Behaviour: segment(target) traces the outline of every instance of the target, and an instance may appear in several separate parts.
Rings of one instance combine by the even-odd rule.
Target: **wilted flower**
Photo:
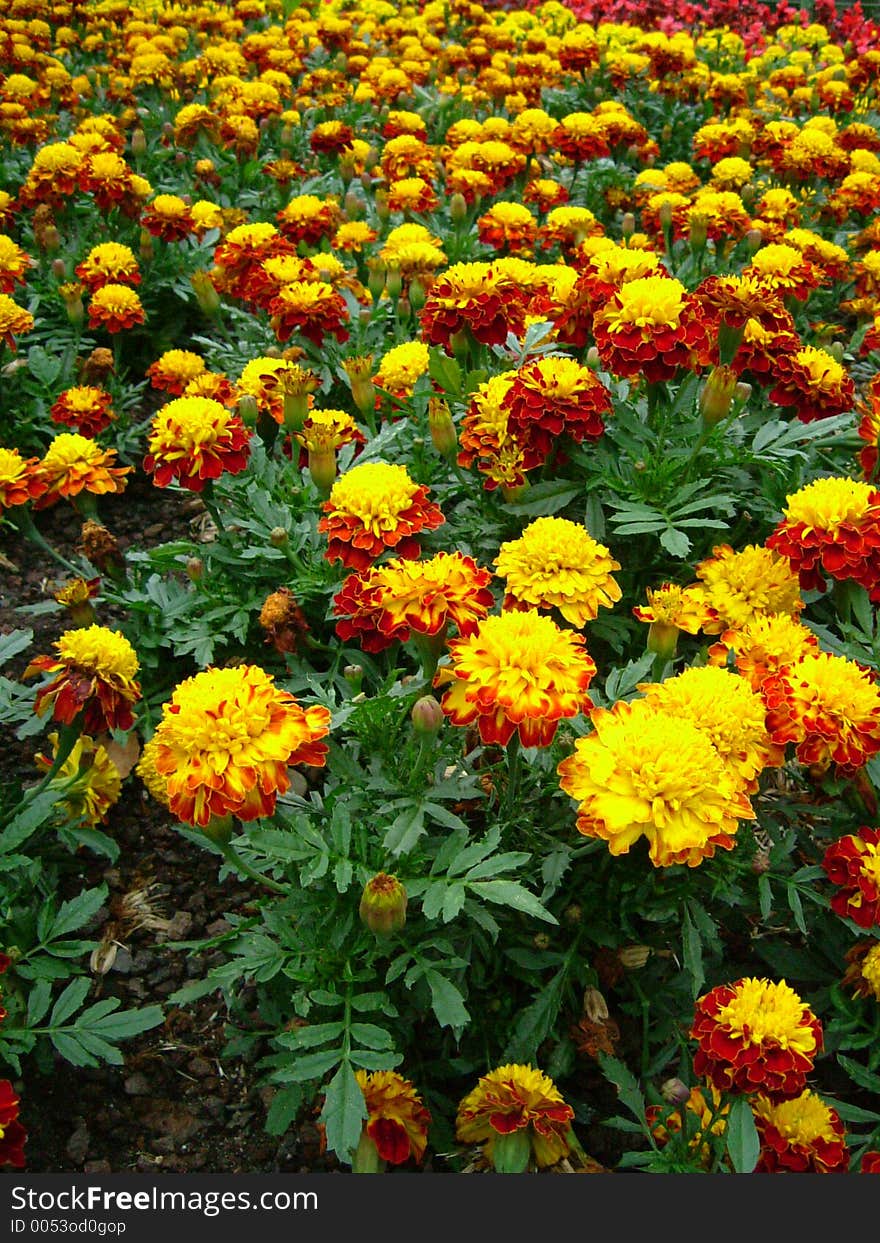
[[[121,774],[101,743],[83,734],[77,739],[70,753],[51,781],[62,792],[58,803],[72,822],[84,823],[91,829],[104,822],[121,795]],[[48,773],[58,752],[59,735],[53,731],[48,737],[53,749],[52,754],[39,753],[35,756],[38,767]]]
[[[743,977],[732,984],[718,985],[695,1002],[695,1018],[689,1034],[699,1044],[693,1063],[696,1074],[707,1077],[719,1090],[747,1093],[760,1092],[774,1103],[799,1096],[806,1086],[806,1078],[812,1071],[815,1058],[823,1049],[822,1025],[810,1008],[784,980],[774,982],[764,978]]]
[[[280,653],[295,653],[301,645],[303,636],[308,633],[309,627],[302,609],[289,588],[282,586],[265,599],[259,615],[259,625],[266,633],[266,642],[271,644]]]

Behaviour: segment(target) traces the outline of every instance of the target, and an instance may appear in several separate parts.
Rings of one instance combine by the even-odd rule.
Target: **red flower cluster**
[[[880,828],[861,827],[856,834],[846,835],[830,845],[825,852],[822,865],[829,880],[839,888],[831,899],[831,907],[840,917],[850,919],[860,927],[865,929],[880,924]]]

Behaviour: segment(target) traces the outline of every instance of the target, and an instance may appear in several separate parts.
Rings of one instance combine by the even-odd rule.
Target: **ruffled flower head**
[[[123,492],[133,467],[118,467],[113,464],[117,457],[115,449],[102,449],[95,441],[80,434],[64,432],[55,436],[39,465],[39,475],[46,488],[34,502],[34,509],[46,508],[63,497],[71,500],[83,492],[99,495]]]
[[[612,572],[621,568],[607,548],[593,539],[583,526],[562,518],[549,516],[536,519],[524,529],[520,538],[502,543],[495,562],[496,572],[506,585],[505,608],[556,608],[567,621],[579,627],[596,618],[600,607],[611,608],[621,597],[621,590]]]
[[[51,707],[53,720],[61,724],[70,724],[83,712],[83,732],[93,736],[113,731],[130,729],[133,723],[132,705],[140,699],[141,691],[136,678],[139,668],[137,654],[128,640],[119,632],[97,625],[67,630],[54,644],[57,654],[37,656],[29,663],[22,676],[27,678],[41,672],[54,675],[37,690],[34,709],[40,717]]]
[[[356,1079],[363,1093],[369,1117],[364,1125],[364,1134],[375,1146],[379,1159],[394,1165],[399,1165],[411,1158],[417,1162],[421,1161],[427,1144],[427,1131],[432,1118],[411,1082],[393,1071],[373,1071],[356,1070]]]
[[[174,399],[161,408],[152,419],[143,470],[152,475],[157,487],[166,487],[173,481],[194,492],[203,491],[206,481],[218,479],[222,473],[238,474],[247,466],[250,448],[250,433],[239,418],[218,402],[210,398],[182,396]]]
[[[600,357],[605,367],[618,376],[627,377],[644,376],[650,383],[672,379],[678,370],[692,367],[698,355],[706,350],[707,334],[702,311],[695,299],[680,282],[671,277],[657,275],[629,281],[612,294],[605,305],[596,310],[593,319],[593,330]]]
[[[766,541],[768,547],[787,559],[804,590],[823,590],[826,585],[825,574],[839,580],[853,579],[867,590],[872,601],[880,600],[880,491],[867,482],[835,477],[815,479],[787,498],[782,521]]]
[[[552,1079],[531,1065],[507,1064],[491,1071],[480,1079],[477,1085],[459,1104],[456,1120],[456,1138],[461,1143],[482,1145],[484,1156],[490,1164],[495,1165],[496,1148],[504,1137],[523,1131],[528,1141],[530,1158],[539,1169],[555,1164],[568,1154],[570,1147],[568,1138],[575,1111],[566,1103]]]
[[[815,1093],[807,1089],[795,1098],[775,1103],[762,1094],[757,1095],[751,1103],[760,1144],[760,1154],[754,1173],[785,1173],[789,1172],[823,1174],[848,1172],[850,1158],[844,1124],[838,1113]]]
[[[850,919],[860,927],[867,929],[880,924],[880,829],[863,826],[856,833],[843,836],[826,849],[822,862],[822,866],[829,880],[838,888],[831,899],[831,908],[842,918]]]
[[[771,549],[757,545],[750,545],[736,552],[729,544],[714,547],[712,556],[700,562],[695,569],[707,606],[714,611],[715,619],[704,622],[703,629],[708,633],[719,633],[725,629],[739,627],[758,615],[776,613],[797,617],[803,608],[798,579],[785,557]]]
[[[322,506],[324,514],[317,527],[328,536],[327,560],[338,561],[357,570],[365,570],[387,549],[393,549],[399,557],[414,559],[420,554],[418,535],[422,530],[434,530],[445,521],[441,510],[428,499],[428,488],[412,481],[404,466],[370,461],[353,467],[335,481],[328,500]]]

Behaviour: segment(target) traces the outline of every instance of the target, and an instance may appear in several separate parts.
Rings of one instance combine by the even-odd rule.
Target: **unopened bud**
[[[827,348],[827,353],[831,355],[838,363],[842,363],[844,354],[844,346],[842,342],[838,341],[832,341]]]
[[[636,225],[635,215],[631,212],[625,212],[622,218],[621,225],[622,236],[625,238],[631,237],[635,231]]]
[[[396,877],[380,871],[365,885],[359,905],[359,915],[364,925],[378,937],[383,938],[401,930],[406,923],[407,895],[405,889]]]
[[[618,949],[618,958],[622,966],[627,970],[635,970],[643,968],[651,954],[650,946],[635,944]]]
[[[272,546],[276,548],[283,548],[289,543],[289,532],[283,527],[277,526],[271,529],[269,536],[269,541]]]
[[[396,298],[400,296],[402,289],[402,277],[398,267],[391,267],[386,270],[385,285],[386,291],[389,297]]]
[[[451,221],[455,224],[459,224],[463,222],[467,215],[467,203],[463,195],[459,192],[456,192],[451,195],[449,202],[449,212]]]
[[[337,462],[335,448],[308,449],[308,468],[311,479],[319,493],[326,498],[330,493],[337,474]]]
[[[192,274],[190,282],[195,292],[199,306],[203,313],[209,317],[215,316],[220,308],[220,297],[209,272],[202,270]]]
[[[53,275],[60,281],[64,281],[66,278],[66,265],[64,260],[60,258],[57,258],[52,261],[51,267]]]
[[[752,392],[752,385],[742,381],[736,384],[734,392],[734,398],[737,403],[743,405],[749,400]]]
[[[563,912],[563,918],[566,923],[573,926],[581,923],[583,918],[583,909],[578,903],[571,903]]]
[[[147,262],[151,261],[154,257],[155,249],[153,236],[145,229],[141,229],[139,241],[139,254],[142,259]]]
[[[707,221],[705,216],[699,215],[695,215],[691,217],[689,236],[689,241],[692,252],[698,254],[704,249],[707,239]]]
[[[658,215],[661,226],[664,231],[668,230],[672,227],[673,217],[673,206],[667,199],[660,206],[658,210]]]
[[[598,368],[601,364],[601,359],[598,348],[594,345],[589,347],[585,357],[586,365],[592,368]]]
[[[350,189],[346,194],[343,201],[346,217],[350,220],[357,220],[362,218],[365,212],[366,205],[363,199]]]
[[[408,296],[411,307],[418,312],[425,304],[426,298],[425,288],[421,280],[417,277],[413,277],[409,283]]]
[[[133,156],[137,158],[146,154],[147,148],[146,134],[142,128],[138,127],[132,131],[131,138],[131,152]]]
[[[58,229],[53,223],[45,227],[41,232],[39,236],[38,242],[47,253],[55,253],[61,248],[61,237]]]
[[[536,933],[533,938],[533,944],[534,948],[540,951],[544,951],[550,948],[551,944],[551,939],[546,933],[540,932],[542,933]]]
[[[257,400],[254,395],[246,393],[240,396],[237,403],[237,409],[238,415],[244,425],[249,428],[255,427],[259,416],[259,410]]]
[[[682,1106],[690,1099],[690,1091],[680,1078],[673,1077],[663,1082],[660,1088],[660,1093],[664,1100],[670,1104]]]
[[[764,238],[762,232],[758,229],[749,229],[745,235],[745,240],[750,254],[754,254],[760,249],[764,242]]]
[[[186,562],[186,572],[189,579],[194,582],[200,582],[203,576],[204,564],[202,559],[198,557],[189,557]]]
[[[444,715],[442,708],[438,700],[433,695],[424,695],[416,701],[411,711],[411,718],[414,730],[418,735],[436,736],[443,725]]]
[[[583,1001],[583,1013],[594,1023],[604,1022],[609,1016],[609,1011],[607,1003],[602,993],[596,988],[590,987],[585,990]]]
[[[364,673],[363,666],[356,664],[350,664],[343,667],[343,676],[348,683],[357,691],[359,691],[362,683]]]
[[[412,312],[412,306],[410,301],[406,294],[401,294],[397,301],[395,313],[399,323],[404,324],[409,320]]]
[[[432,442],[437,451],[444,457],[448,459],[454,456],[457,450],[457,435],[455,425],[448,405],[441,398],[431,397],[428,404],[428,419]]]
[[[374,301],[378,300],[385,289],[386,277],[386,268],[384,262],[374,259],[367,260],[368,270],[368,274],[367,287]]]
[[[384,222],[388,220],[391,214],[388,202],[388,197],[387,192],[382,187],[378,187],[375,191],[374,200],[376,216],[380,221]]]
[[[713,426],[726,417],[730,410],[737,382],[737,376],[730,367],[719,364],[713,368],[707,380],[700,398],[700,410],[704,423],[708,426]]]

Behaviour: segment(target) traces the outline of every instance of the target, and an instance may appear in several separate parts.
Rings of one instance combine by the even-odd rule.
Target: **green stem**
[[[225,860],[232,868],[274,892],[286,896],[288,895],[288,888],[259,872],[244,861],[230,843],[219,842],[218,847]]]
[[[71,723],[62,726],[59,732],[56,754],[50,767],[38,783],[30,788],[8,815],[7,823],[10,823],[27,808],[42,791],[46,789],[57,775],[69,757],[82,733],[83,714],[79,713]]]
[[[521,772],[521,750],[519,733],[516,729],[506,745],[507,781],[507,787],[503,804],[505,817],[509,819],[513,816],[516,798],[518,797]]]
[[[49,555],[60,564],[77,576],[82,577],[83,573],[82,569],[76,566],[54,548],[44,537],[37,528],[29,511],[21,506],[13,510],[7,510],[6,518],[19,532],[26,539],[30,541]]]

